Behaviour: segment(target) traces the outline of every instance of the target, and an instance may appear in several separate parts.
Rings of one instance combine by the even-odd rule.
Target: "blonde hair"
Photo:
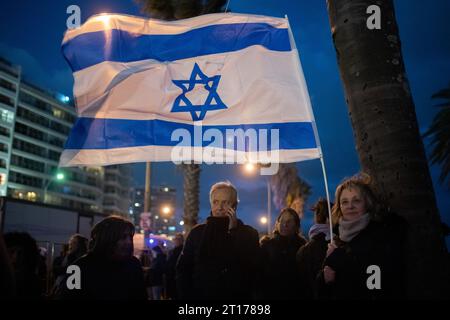
[[[216,183],[211,187],[209,195],[210,201],[211,203],[212,201],[212,196],[215,191],[221,189],[227,189],[231,191],[234,200],[234,204],[238,205],[236,204],[239,202],[237,189],[236,188],[231,182],[227,180],[228,181],[221,181]]]
[[[349,189],[356,189],[360,191],[361,195],[365,201],[366,209],[370,215],[372,220],[379,211],[380,206],[372,189],[370,185],[372,181],[371,177],[365,173],[360,173],[344,180],[336,189],[335,196],[335,202],[332,208],[332,221],[334,225],[338,223],[339,220],[342,216],[342,212],[340,204],[340,198],[344,190]]]

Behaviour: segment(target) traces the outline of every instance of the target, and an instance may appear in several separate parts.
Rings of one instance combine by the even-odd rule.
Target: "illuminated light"
[[[184,221],[180,221],[179,224],[181,226],[185,225],[184,224]]]
[[[155,219],[159,219],[159,216],[155,216]]]
[[[134,205],[136,207],[140,207],[140,205],[137,201]]]
[[[57,93],[56,95],[56,99],[57,97],[61,102],[66,103],[68,103],[70,100],[71,99],[67,96],[66,95]]]
[[[63,180],[65,176],[64,177],[64,173],[57,173],[56,178],[58,180]]]
[[[169,226],[168,230],[171,231],[175,231],[176,230],[175,226]]]
[[[268,223],[267,217],[261,217],[260,220],[261,224],[267,224],[267,221]]]
[[[34,192],[27,192],[26,197],[27,199],[31,201],[35,201],[36,199],[36,193]]]
[[[169,190],[169,188],[165,187],[164,190],[166,192],[170,191]]]
[[[167,215],[168,214],[169,214],[171,210],[170,207],[166,206],[165,205],[162,209],[162,213]]]
[[[256,168],[255,164],[251,163],[246,163],[244,169],[245,167],[245,171],[248,173],[253,173],[256,169]]]
[[[164,219],[164,223],[168,223],[168,220],[166,219]]]
[[[96,17],[97,19],[105,24],[105,26],[109,26],[110,19],[110,15],[107,14],[109,13],[102,13],[100,14]]]
[[[155,240],[151,239],[149,240],[150,244],[153,244],[155,242],[153,241]]]

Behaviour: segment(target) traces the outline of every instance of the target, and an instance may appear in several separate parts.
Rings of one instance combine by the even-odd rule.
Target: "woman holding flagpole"
[[[334,230],[337,234],[333,242],[329,244],[323,268],[318,277],[320,298],[343,299],[380,299],[400,297],[402,293],[403,274],[402,259],[404,232],[403,224],[397,216],[382,209],[370,185],[370,179],[369,175],[361,174],[345,180],[336,188],[335,201],[332,211]]]

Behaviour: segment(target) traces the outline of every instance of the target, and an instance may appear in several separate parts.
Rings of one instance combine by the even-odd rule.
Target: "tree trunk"
[[[200,174],[200,166],[197,164],[183,164],[184,182],[184,214],[183,218],[184,222],[184,229],[186,233],[189,233],[193,226],[194,226],[198,223],[199,201]]]
[[[410,298],[421,298],[444,297],[448,292],[448,276],[446,250],[441,230],[441,225],[424,149],[418,128],[415,110],[405,71],[392,0],[375,1],[371,0],[328,0],[328,9],[332,34],[354,134],[356,147],[363,171],[372,176],[377,194],[392,210],[406,219],[408,223],[406,266],[407,293]],[[367,28],[366,22],[370,15],[365,10],[374,3],[381,8],[381,30]]]

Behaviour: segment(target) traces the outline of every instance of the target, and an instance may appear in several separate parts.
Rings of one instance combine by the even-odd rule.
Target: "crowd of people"
[[[44,295],[39,270],[39,252],[35,240],[25,233],[11,233],[0,236],[1,280],[1,296],[9,298],[32,298],[70,300],[96,299],[119,300],[125,299],[144,300],[256,300],[260,299],[279,300],[310,299],[378,299],[402,298],[404,294],[404,268],[403,247],[406,223],[397,215],[385,209],[377,199],[367,175],[357,175],[342,182],[336,189],[335,198],[330,215],[327,200],[319,199],[312,208],[315,222],[309,230],[307,238],[301,234],[301,220],[297,211],[291,208],[285,208],[280,211],[272,233],[260,238],[258,232],[252,227],[243,223],[238,217],[238,191],[230,182],[218,182],[210,188],[210,214],[204,223],[196,225],[185,238],[179,233],[174,238],[174,246],[169,252],[161,242],[143,251],[139,258],[133,255],[134,225],[124,218],[117,216],[107,217],[94,226],[89,239],[77,234],[72,236],[59,257],[55,258],[52,269],[53,287],[49,294]],[[68,266],[77,266],[80,272],[80,285],[77,289],[67,285],[72,273],[66,273]],[[380,272],[377,285],[368,285],[373,267]]]

